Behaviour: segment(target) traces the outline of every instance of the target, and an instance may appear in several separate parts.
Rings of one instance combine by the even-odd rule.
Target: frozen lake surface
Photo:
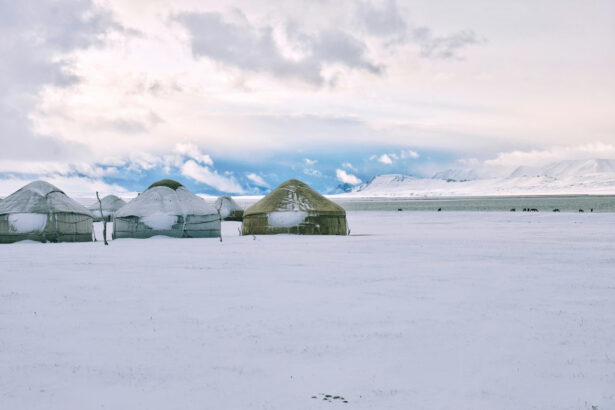
[[[224,239],[124,239],[110,242],[59,244],[20,243],[0,246],[0,407],[8,409],[351,409],[574,409],[615,409],[615,213],[349,212],[350,237],[264,236],[238,237],[239,223],[223,223]],[[323,395],[342,396],[348,403],[339,399],[323,400]]]
[[[509,211],[513,209],[520,213],[523,208],[530,209],[536,209],[541,212],[551,212],[555,209],[565,212],[577,212],[581,209],[586,212],[615,212],[615,195],[574,195],[512,196],[440,197],[418,198],[364,198],[339,195],[330,197],[349,211],[361,211],[365,210],[382,211],[392,211],[400,209],[404,211],[434,211],[440,208],[443,212],[452,211]]]

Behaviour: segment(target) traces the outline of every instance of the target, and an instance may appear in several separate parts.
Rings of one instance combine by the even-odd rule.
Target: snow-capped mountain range
[[[475,170],[450,170],[437,173],[431,178],[419,178],[407,175],[393,174],[376,176],[366,183],[358,186],[343,196],[370,197],[413,197],[458,196],[513,195],[589,194],[615,195],[615,159],[592,159],[588,160],[569,160],[552,163],[543,167],[533,167],[521,166],[505,177],[480,178]]]

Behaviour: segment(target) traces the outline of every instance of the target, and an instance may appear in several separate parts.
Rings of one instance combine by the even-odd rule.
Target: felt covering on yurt
[[[292,179],[283,183],[266,196],[248,208],[244,212],[242,228],[242,234],[246,235],[253,234],[268,234],[289,233],[298,234],[347,235],[346,212],[342,207],[321,195],[299,180]]]
[[[126,201],[114,195],[108,195],[101,199],[100,204],[99,204],[98,200],[91,204],[88,208],[93,216],[95,221],[100,221],[104,218],[113,217],[116,211],[125,205],[126,205]],[[102,217],[100,210],[100,205],[102,205]]]
[[[26,185],[1,201],[0,206],[0,243],[9,243],[24,240],[33,240],[43,242],[79,242],[92,241],[92,225],[93,219],[90,211],[69,197],[58,188],[44,181],[35,181]]]
[[[145,191],[121,208],[115,213],[113,238],[146,238],[158,235],[187,238],[194,237],[218,237],[220,233],[220,219],[216,210],[203,199],[194,194],[177,181],[169,180],[163,180],[153,184]]]
[[[214,206],[220,213],[221,219],[229,221],[242,221],[243,217],[243,209],[229,196],[220,196],[215,202]]]

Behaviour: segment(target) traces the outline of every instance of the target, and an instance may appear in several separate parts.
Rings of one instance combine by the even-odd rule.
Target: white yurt
[[[104,217],[104,219],[111,220],[114,216],[115,212],[125,205],[127,203],[122,199],[114,195],[108,195],[101,199],[100,204],[99,204],[98,200],[90,205],[88,208],[94,217],[94,221],[102,221]],[[102,216],[100,209],[102,204]]]
[[[216,210],[203,199],[192,193],[177,181],[165,179],[153,184],[144,192],[121,208],[115,213],[113,238],[146,238],[158,235],[185,238],[219,237],[220,233],[220,219]]]
[[[214,206],[219,212],[222,219],[228,221],[242,221],[243,217],[243,209],[229,196],[220,196],[215,202]]]
[[[33,240],[43,242],[83,242],[92,241],[92,227],[93,219],[89,210],[70,198],[58,188],[44,181],[35,181],[23,187],[0,202],[0,243],[10,243],[22,240]]]

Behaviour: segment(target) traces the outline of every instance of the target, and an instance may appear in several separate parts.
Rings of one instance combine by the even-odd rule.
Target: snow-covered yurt
[[[327,235],[347,235],[346,211],[340,206],[314,191],[306,184],[298,180],[292,179],[283,183],[262,199],[251,206],[244,211],[242,229],[242,234],[246,235],[253,234],[277,234],[281,233]]]
[[[145,191],[121,208],[115,213],[113,238],[146,238],[158,235],[185,238],[219,237],[220,233],[220,219],[216,210],[203,199],[192,193],[177,181],[165,179],[154,183]]]
[[[215,202],[215,207],[219,212],[222,219],[228,221],[242,221],[243,217],[243,210],[231,197],[227,196],[220,196]]]
[[[0,202],[0,243],[10,243],[22,240],[31,240],[45,242],[85,242],[92,241],[92,229],[93,219],[91,213],[86,208],[67,196],[63,191],[45,181],[36,181],[26,185]]]
[[[94,217],[94,221],[102,221],[103,218],[109,220],[113,218],[116,211],[122,207],[127,204],[124,200],[114,195],[108,195],[101,199],[100,203],[97,201],[91,204],[88,208]],[[102,205],[102,216],[100,209]]]

